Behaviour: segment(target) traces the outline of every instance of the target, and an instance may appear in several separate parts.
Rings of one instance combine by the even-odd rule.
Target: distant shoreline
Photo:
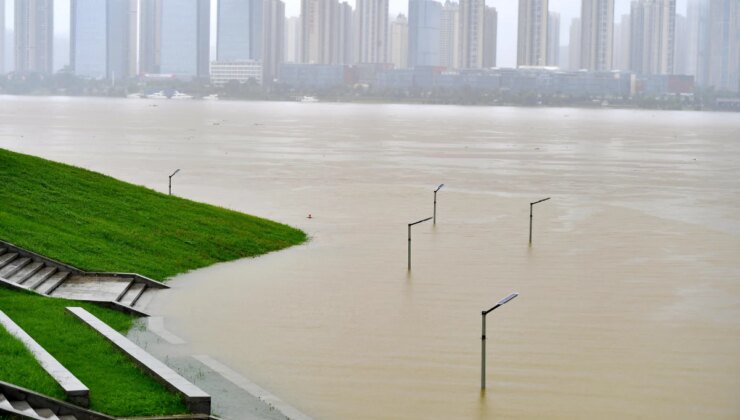
[[[480,107],[502,107],[542,109],[549,108],[553,109],[562,108],[585,109],[652,111],[720,112],[731,113],[740,112],[740,105],[736,109],[710,108],[699,109],[688,107],[642,107],[634,104],[616,103],[606,100],[596,100],[592,103],[581,102],[575,103],[547,104],[549,103],[526,104],[507,102],[485,103],[431,101],[411,100],[405,101],[380,98],[333,98],[329,99],[318,94],[316,103],[384,105],[412,105]],[[172,99],[129,98],[125,96],[115,95],[74,95],[52,94],[18,94],[2,92],[0,97],[67,98],[128,99],[134,101],[138,100],[154,103],[170,101],[179,102],[184,100]],[[296,99],[299,95],[293,97],[265,97],[259,98],[237,97],[219,97],[217,101],[242,102],[289,102],[302,103]],[[203,97],[195,97],[184,101],[202,101]],[[728,98],[736,101],[740,104],[740,98]],[[606,101],[607,105],[602,104]]]

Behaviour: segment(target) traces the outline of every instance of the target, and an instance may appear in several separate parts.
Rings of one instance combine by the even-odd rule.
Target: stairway
[[[0,392],[0,414],[5,414],[26,419],[45,420],[77,420],[77,417],[70,415],[57,416],[50,408],[34,408],[26,401],[10,401]]]
[[[135,274],[109,273],[89,273],[30,252],[6,242],[0,241],[0,282],[9,286],[29,290],[44,295],[68,299],[102,303],[125,312],[146,316],[137,306],[144,306],[155,289],[167,288],[163,284]]]

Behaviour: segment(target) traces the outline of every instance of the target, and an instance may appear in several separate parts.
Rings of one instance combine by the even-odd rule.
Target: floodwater
[[[0,146],[81,166],[166,192],[168,173],[183,169],[173,180],[175,194],[282,221],[308,231],[311,243],[259,258],[223,264],[179,276],[147,309],[166,317],[168,329],[191,342],[193,352],[209,354],[313,417],[325,419],[624,419],[740,419],[740,119],[737,114],[611,110],[133,100],[2,97],[0,101]],[[480,312],[515,290],[521,296],[488,315],[488,390],[480,393]],[[440,183],[437,223],[413,226],[413,269],[407,273],[407,223],[432,216],[433,189]],[[533,247],[528,247],[529,202],[547,197],[553,199],[535,206]]]

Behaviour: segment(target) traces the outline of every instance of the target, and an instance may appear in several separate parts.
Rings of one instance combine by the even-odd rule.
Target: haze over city
[[[518,2],[514,0],[486,0],[486,5],[497,8],[499,15],[499,37],[498,41],[499,61],[501,66],[512,67],[516,65],[516,39]],[[570,20],[580,16],[580,0],[549,0],[550,10],[561,14],[561,24],[560,33],[561,45],[568,45]],[[64,39],[69,39],[69,0],[55,0],[55,19],[59,24],[55,26],[55,35]],[[390,15],[394,17],[401,13],[408,16],[408,0],[389,0]],[[286,11],[286,16],[299,16],[301,0],[284,0]],[[629,13],[630,0],[615,0],[615,19]],[[212,40],[216,39],[215,34],[217,19],[217,4],[215,1],[212,5],[211,23],[212,31]],[[686,15],[687,0],[677,0],[676,5],[677,13]],[[6,2],[6,16],[8,28],[12,28],[11,2]],[[55,59],[55,66],[58,70],[68,63],[68,58],[62,55]],[[347,0],[350,4],[354,6],[354,0]],[[64,43],[60,43],[60,47],[64,47]]]

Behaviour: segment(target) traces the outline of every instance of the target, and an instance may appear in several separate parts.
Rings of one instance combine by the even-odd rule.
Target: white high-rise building
[[[483,58],[483,68],[494,68],[497,64],[497,51],[498,29],[498,13],[496,8],[492,7],[486,6],[484,28],[484,38],[483,43],[484,47]]]
[[[53,7],[53,0],[15,0],[15,9],[14,31],[15,39],[15,71],[20,72],[33,72],[51,74],[53,70],[53,18],[54,14]]]
[[[459,60],[459,39],[460,35],[459,18],[459,4],[454,2],[447,0],[446,1],[441,11],[440,24],[440,39],[439,56],[440,54],[439,64],[444,67],[451,68],[457,68]]]
[[[569,62],[568,66],[569,70],[574,71],[581,69],[580,58],[581,60],[581,19],[572,19],[569,34]]]
[[[582,0],[581,15],[581,50],[580,67],[594,71],[604,71],[611,70],[613,66],[613,46],[614,42],[613,38],[614,22],[614,0]]]
[[[560,50],[560,13],[550,12],[549,11],[548,24],[547,66],[551,66],[556,67],[560,65],[560,60],[559,56]]]
[[[619,23],[614,25],[614,38],[612,66],[615,69],[625,71],[629,70],[630,40],[630,14],[626,14],[621,16]]]
[[[0,0],[0,74],[6,73],[5,64],[5,0]]]
[[[301,42],[300,39],[300,19],[297,17],[288,17],[285,22],[285,34],[284,38],[285,42],[284,52],[285,56],[285,62],[290,63],[297,63],[301,61],[300,46]]]
[[[709,15],[709,29],[708,86],[720,91],[740,92],[740,2],[736,0],[710,0]]]
[[[363,63],[387,63],[389,18],[389,11],[388,0],[356,0],[357,25],[356,32],[358,39],[358,62]]]
[[[708,81],[709,63],[708,61],[710,52],[709,43],[709,0],[689,0],[687,8],[687,41],[686,50],[687,68],[688,74],[694,75],[697,84],[701,86],[706,86]]]
[[[518,21],[517,58],[517,66],[545,66],[547,62],[548,30],[548,0],[519,0]]]
[[[676,0],[638,0],[631,3],[630,42],[630,70],[640,74],[650,75],[655,74],[673,74],[674,70],[675,36],[675,20]]]
[[[408,20],[403,14],[399,14],[391,24],[390,33],[390,60],[395,68],[399,69],[408,67],[408,43],[409,37]]]
[[[262,32],[262,46],[261,50],[262,56],[263,78],[262,76],[263,83],[269,84],[278,78],[280,66],[284,61],[284,44],[285,4],[279,0],[264,0],[263,5]]]
[[[485,13],[485,0],[460,0],[459,7],[459,25],[460,31],[459,44],[459,56],[458,67],[464,69],[483,68]]]

